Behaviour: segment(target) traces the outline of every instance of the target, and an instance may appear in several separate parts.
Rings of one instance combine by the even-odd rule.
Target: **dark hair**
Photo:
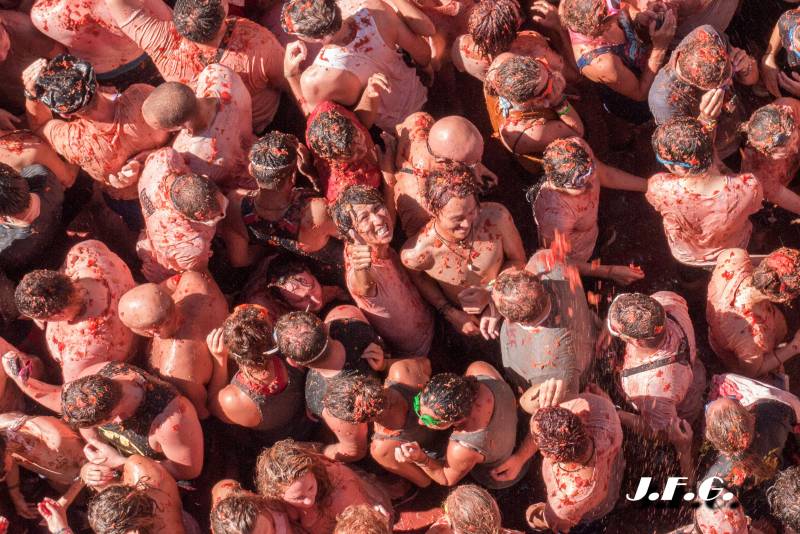
[[[76,112],[87,106],[93,100],[97,87],[97,82],[92,64],[66,53],[52,58],[36,79],[33,96],[47,106],[51,111],[62,115]]]
[[[354,228],[354,221],[352,215],[353,210],[352,205],[384,205],[384,200],[382,194],[376,189],[372,187],[364,185],[351,185],[346,188],[337,198],[334,203],[330,206],[329,210],[333,220],[342,236],[344,236],[349,240],[348,232]]]
[[[306,136],[309,147],[317,155],[325,159],[334,160],[349,160],[355,153],[355,145],[358,135],[358,127],[352,119],[335,108],[317,114],[309,123]]]
[[[382,414],[387,406],[387,398],[382,385],[377,378],[358,372],[352,372],[340,375],[328,382],[327,390],[323,399],[323,407],[336,418],[351,423],[365,423],[373,420]]]
[[[313,39],[319,39],[334,34],[339,31],[342,25],[342,13],[335,0],[288,0],[284,2],[281,14],[281,27],[288,33],[295,33]]]
[[[6,215],[11,216],[22,213],[30,207],[30,189],[27,180],[23,177],[13,168],[3,163],[0,163],[0,215]]]
[[[17,286],[15,292],[15,302],[20,313],[34,319],[46,319],[64,311],[70,304],[75,290],[72,280],[64,274],[57,271],[43,270],[31,271],[25,275]]]
[[[560,462],[571,462],[576,461],[584,454],[589,443],[589,438],[581,421],[578,416],[566,408],[555,406],[539,409],[533,417],[531,428],[535,430],[534,435],[540,450]]]
[[[546,147],[543,156],[543,168],[547,181],[557,187],[564,187],[568,184],[574,183],[577,178],[591,172],[594,164],[592,155],[578,137],[555,140]]]
[[[610,305],[608,316],[614,330],[627,337],[640,340],[656,338],[663,331],[666,320],[666,314],[664,308],[656,299],[641,293],[619,294]]]
[[[294,135],[277,131],[272,131],[259,138],[252,146],[249,153],[249,159],[251,167],[251,173],[260,188],[270,190],[277,190],[286,180],[295,174],[298,155],[298,150],[299,141]]]
[[[275,443],[272,447],[263,449],[257,459],[255,471],[256,485],[260,494],[266,497],[281,499],[286,488],[309,472],[315,477],[318,486],[317,497],[317,503],[324,503],[331,491],[331,484],[325,465],[329,460],[291,439],[285,439]]]
[[[239,366],[245,366],[254,367],[264,365],[271,357],[266,353],[274,348],[275,344],[273,339],[271,323],[266,309],[256,304],[245,304],[236,307],[229,317],[223,322],[223,340],[231,355]]]
[[[713,159],[713,141],[711,135],[706,131],[698,120],[690,117],[674,117],[656,128],[652,140],[653,151],[661,160],[689,165],[689,169],[695,174],[703,173],[711,167]]]
[[[470,413],[477,397],[479,384],[474,376],[463,376],[447,372],[434,375],[421,391],[420,400],[435,414],[436,418],[446,423],[452,423],[466,418]]]
[[[549,297],[540,280],[535,274],[524,270],[515,269],[505,271],[497,277],[492,290],[493,301],[501,315],[509,321],[520,323],[530,323],[541,319],[550,304]]]
[[[109,418],[113,408],[122,400],[122,387],[112,379],[98,374],[94,374],[79,378],[64,385],[62,390],[61,399],[63,418],[68,424],[81,428],[91,427]]]
[[[496,94],[513,102],[521,104],[539,96],[542,91],[537,91],[543,80],[549,75],[540,60],[528,56],[514,56],[504,61],[497,67],[491,78],[491,86]]]
[[[800,466],[794,465],[778,473],[774,480],[773,484],[767,491],[767,496],[771,512],[781,523],[786,528],[790,528],[794,531],[800,531]]]
[[[753,284],[756,289],[766,295],[775,302],[784,302],[795,298],[800,295],[800,251],[782,246],[765,257],[753,271]]]
[[[561,7],[561,24],[573,32],[592,37],[598,36],[602,33],[603,27],[602,22],[606,18],[608,11],[605,0],[562,0]]]
[[[167,129],[176,128],[184,124],[194,113],[197,107],[197,97],[190,87],[182,83],[176,82],[165,82],[154,89],[147,97],[142,105],[142,110],[155,115],[160,126]]]
[[[391,534],[392,530],[389,525],[389,521],[387,517],[373,507],[366,504],[360,504],[356,505],[350,505],[337,516],[337,522],[333,534]]]
[[[209,212],[220,208],[217,196],[219,188],[212,180],[205,176],[189,173],[177,176],[169,186],[169,195],[175,209],[190,220],[197,221],[209,220]]]
[[[287,251],[281,251],[270,260],[266,270],[265,276],[268,286],[282,285],[288,281],[288,279],[299,274],[307,272],[313,275],[310,265],[295,255]]]
[[[517,0],[481,0],[471,11],[468,21],[468,30],[477,49],[485,56],[494,57],[509,50],[516,37],[518,27],[521,16],[521,9]]]
[[[155,527],[156,502],[147,493],[147,489],[129,485],[110,485],[89,501],[88,508],[88,520],[93,531],[99,534],[126,534],[133,530],[141,534],[156,534]]]
[[[310,364],[319,358],[328,341],[328,335],[324,324],[318,317],[308,312],[294,311],[280,317],[275,327],[275,334],[279,349],[282,355],[295,361],[300,364]]]
[[[236,492],[222,499],[211,509],[210,518],[211,533],[216,534],[251,534],[256,525],[259,515],[264,513],[281,512],[285,513],[283,505],[279,501],[243,492]]]
[[[466,165],[456,162],[449,162],[426,174],[424,197],[429,208],[434,215],[439,214],[452,198],[466,198],[470,196],[474,197],[477,203],[480,187],[472,171]]]
[[[796,124],[792,110],[789,106],[782,106],[774,104],[770,104],[757,109],[752,115],[749,121],[742,126],[742,130],[746,133],[750,146],[763,153],[768,154],[776,149],[785,145],[796,128]]]
[[[711,25],[704,25],[695,29],[682,40],[676,49],[677,55],[676,65],[679,69],[681,77],[692,85],[705,90],[718,88],[730,77],[732,70],[726,43],[717,31]]]
[[[225,19],[225,13],[222,0],[176,0],[173,9],[173,19],[176,29],[180,35],[193,42],[204,44],[211,42],[221,29]]]

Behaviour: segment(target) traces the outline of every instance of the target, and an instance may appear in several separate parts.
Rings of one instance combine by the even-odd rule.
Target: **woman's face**
[[[283,499],[286,503],[291,505],[299,509],[310,509],[315,505],[318,488],[318,483],[313,473],[307,472],[284,490]]]
[[[322,288],[315,276],[306,271],[294,275],[290,277],[281,284],[277,285],[281,298],[290,306],[296,310],[317,312],[321,309],[323,304],[322,295]]]

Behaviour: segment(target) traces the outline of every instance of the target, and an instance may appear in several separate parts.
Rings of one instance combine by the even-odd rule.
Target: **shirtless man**
[[[145,221],[145,228],[137,244],[137,252],[143,263],[143,273],[149,281],[159,283],[174,274],[189,270],[201,271],[206,269],[211,253],[211,244],[218,222],[226,215],[227,199],[211,179],[191,173],[183,158],[173,148],[163,148],[150,154],[145,162],[138,185],[139,196]]]
[[[215,484],[211,491],[212,495],[212,504],[210,521],[212,534],[252,534],[273,532],[283,534],[295,534],[294,524],[290,520],[282,503],[256,494],[250,491],[243,489],[239,483],[230,479],[223,479]]]
[[[0,266],[6,273],[20,273],[36,261],[44,259],[61,230],[61,216],[64,197],[64,189],[56,178],[46,167],[37,164],[25,167],[20,174],[6,164],[0,163],[0,244]]]
[[[496,338],[499,331],[496,314],[489,302],[489,296],[485,288],[503,270],[509,267],[522,267],[526,261],[522,242],[511,215],[503,205],[489,202],[483,203],[478,202],[478,185],[471,171],[463,165],[456,164],[429,174],[427,178],[426,203],[434,217],[418,234],[407,241],[401,251],[401,260],[424,298],[460,333],[472,336],[481,334],[487,339]]]
[[[785,346],[781,346],[787,336],[787,323],[777,304],[791,302],[800,295],[800,251],[781,247],[763,259],[751,258],[744,249],[727,249],[720,254],[708,287],[706,315],[709,331],[709,344],[728,370],[751,377],[763,377],[774,371],[778,372],[786,361],[800,353],[800,330]]]
[[[393,236],[394,222],[379,192],[372,188],[357,185],[348,187],[331,207],[331,213],[341,235],[348,236],[345,251],[346,281],[349,292],[372,326],[390,345],[392,354],[399,357],[412,357],[425,356],[429,354],[434,332],[434,319],[430,309],[410,280],[397,254],[390,246]],[[403,317],[403,321],[397,321],[397,317]]]
[[[183,512],[177,484],[174,478],[161,464],[141,455],[135,454],[125,459],[118,468],[121,472],[120,480],[106,480],[104,472],[92,463],[86,463],[81,472],[84,482],[100,492],[89,500],[88,509],[88,520],[91,527],[95,532],[107,532],[117,529],[124,531],[131,531],[148,529],[153,532],[168,532],[176,534],[183,534],[190,531],[185,522],[198,528],[194,519]]]
[[[20,466],[44,478],[57,490],[63,492],[74,482],[86,460],[83,454],[83,440],[76,432],[58,418],[47,416],[33,416],[20,412],[11,411],[0,414],[0,460],[4,462],[4,475],[10,498],[17,513],[26,518],[37,518],[35,505],[27,502],[20,489]]]
[[[747,145],[742,151],[742,160],[741,171],[754,174],[762,184],[766,200],[794,213],[800,214],[800,196],[788,188],[800,168],[800,100],[792,98],[778,98],[774,102],[755,111],[748,122],[741,126],[747,136]]]
[[[337,239],[338,233],[327,211],[327,202],[315,190],[296,186],[297,171],[310,172],[305,167],[309,162],[308,150],[292,135],[275,131],[267,133],[250,147],[248,172],[255,180],[258,190],[239,189],[229,193],[230,213],[220,224],[219,231],[225,242],[229,261],[234,268],[248,266],[258,261],[265,253],[265,246],[276,247],[328,264],[342,264],[341,246]]]
[[[311,66],[301,74],[294,71],[288,81],[305,100],[307,113],[323,101],[333,101],[345,106],[359,108],[370,77],[379,73],[384,75],[388,86],[380,92],[375,124],[383,130],[390,131],[409,114],[419,110],[427,99],[427,91],[418,78],[415,70],[406,65],[395,49],[402,48],[421,67],[428,65],[431,58],[430,46],[412,27],[419,30],[421,26],[433,27],[427,19],[412,2],[401,0],[395,1],[399,14],[382,0],[368,0],[351,16],[343,20],[340,8],[333,0],[292,0],[284,4],[281,23],[285,31],[302,41],[288,45],[287,54],[304,59],[307,53],[304,42],[314,43],[319,42],[324,45]]]
[[[82,375],[87,368],[107,362],[125,361],[131,355],[134,345],[134,335],[119,319],[117,311],[119,298],[135,284],[126,264],[102,243],[94,240],[79,242],[69,250],[60,271],[34,270],[23,277],[15,292],[15,301],[22,314],[33,319],[44,329],[49,352],[60,366],[64,381],[68,382]],[[23,384],[22,391],[31,394],[27,386]],[[15,372],[14,380],[20,385],[21,381]]]
[[[748,217],[760,210],[763,202],[763,187],[753,174],[726,174],[715,162],[712,133],[698,120],[676,117],[658,127],[653,136],[653,147],[657,158],[668,172],[656,174],[648,180],[646,199],[662,216],[664,229],[673,257],[683,264],[696,267],[713,266],[722,251],[732,247],[747,248],[752,231],[752,224]]]
[[[36,164],[42,165],[54,174],[63,189],[68,189],[74,184],[79,170],[78,166],[65,162],[46,141],[31,132],[22,130],[0,132],[0,161],[20,172],[26,167]]]
[[[119,319],[136,334],[152,339],[149,352],[149,370],[173,385],[192,402],[201,420],[208,417],[206,385],[211,381],[212,365],[211,356],[206,345],[206,337],[210,331],[220,325],[227,315],[227,301],[215,282],[208,274],[188,271],[171,277],[161,284],[143,284],[125,293],[119,302]]]
[[[253,130],[261,133],[272,120],[278,108],[281,89],[289,89],[283,74],[284,49],[266,28],[248,19],[227,16],[228,2],[224,0],[197,2],[190,0],[179,0],[175,3],[171,18],[159,15],[164,4],[159,0],[104,0],[115,22],[124,33],[151,57],[165,81],[187,84],[193,88],[197,85],[199,74],[211,63],[222,64],[238,74],[252,96]]]
[[[252,125],[251,97],[240,77],[230,69],[220,64],[210,64],[198,76],[194,92],[186,85],[176,82],[167,82],[156,88],[143,103],[142,114],[149,125],[155,129],[179,132],[171,146],[183,156],[192,172],[207,176],[223,187],[236,185],[246,177],[247,151],[253,140]]]
[[[485,187],[497,185],[498,177],[483,165],[484,140],[480,131],[468,119],[456,115],[444,117],[436,122],[429,113],[419,112],[409,115],[397,128],[398,143],[396,158],[396,183],[394,187],[396,210],[402,228],[407,236],[412,236],[418,233],[432,217],[426,206],[423,195],[427,173],[436,169],[439,165],[450,162],[459,162],[469,167],[482,182]]]
[[[542,474],[547,490],[547,503],[535,503],[529,507],[526,514],[529,525],[535,529],[558,531],[568,531],[580,523],[587,523],[602,518],[612,510],[619,496],[625,462],[622,452],[623,433],[614,405],[603,391],[596,387],[562,403],[558,406],[542,408],[536,412],[531,421],[531,433],[535,438],[536,447],[543,455]]]
[[[142,115],[140,106],[153,89],[149,85],[135,84],[121,93],[98,86],[93,67],[88,63],[72,56],[59,55],[48,63],[41,59],[30,65],[23,74],[27,98],[26,109],[30,129],[49,142],[58,154],[70,163],[78,166],[102,185],[108,206],[122,216],[129,227],[134,228],[139,221],[133,220],[127,212],[128,206],[136,207],[136,182],[139,173],[126,163],[140,152],[160,147],[168,140],[168,132],[149,128]],[[61,115],[69,120],[54,119],[53,114]]]
[[[33,24],[40,32],[66,48],[71,55],[79,57],[93,65],[97,73],[98,80],[102,85],[114,87],[119,91],[123,91],[132,84],[137,83],[155,84],[160,78],[157,70],[145,52],[118,28],[104,0],[90,0],[86,2],[76,2],[72,0],[36,0],[31,9],[30,18]],[[165,19],[170,18],[170,9],[164,4],[160,3],[154,6],[158,17]]]
[[[199,420],[191,401],[179,394],[173,386],[133,366],[119,362],[101,363],[85,368],[80,376],[62,386],[50,384],[13,373],[21,358],[13,352],[3,355],[2,363],[6,373],[13,377],[17,385],[43,406],[62,415],[67,423],[76,428],[87,443],[84,449],[86,458],[101,471],[101,478],[107,480],[113,470],[123,465],[129,455],[139,454],[156,461],[178,480],[187,480],[199,477],[203,464],[203,435]]]

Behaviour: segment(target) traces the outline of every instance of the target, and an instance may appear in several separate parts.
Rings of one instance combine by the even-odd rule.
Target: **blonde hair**
[[[502,519],[499,508],[495,500],[484,488],[470,484],[457,486],[448,496],[443,505],[445,514],[449,519],[453,529],[474,534],[500,534],[502,530],[501,523]]]
[[[388,518],[381,513],[370,506],[365,504],[348,506],[337,518],[337,523],[335,528],[333,534],[391,534],[391,530],[389,526]]]

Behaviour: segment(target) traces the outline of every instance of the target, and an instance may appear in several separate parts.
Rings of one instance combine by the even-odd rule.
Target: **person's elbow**
[[[198,461],[191,460],[188,464],[177,463],[172,461],[164,462],[163,467],[177,480],[192,480],[199,477],[202,471],[202,460]]]
[[[340,442],[336,451],[336,460],[347,463],[357,462],[365,458],[369,450],[369,449],[366,439],[352,442]]]

